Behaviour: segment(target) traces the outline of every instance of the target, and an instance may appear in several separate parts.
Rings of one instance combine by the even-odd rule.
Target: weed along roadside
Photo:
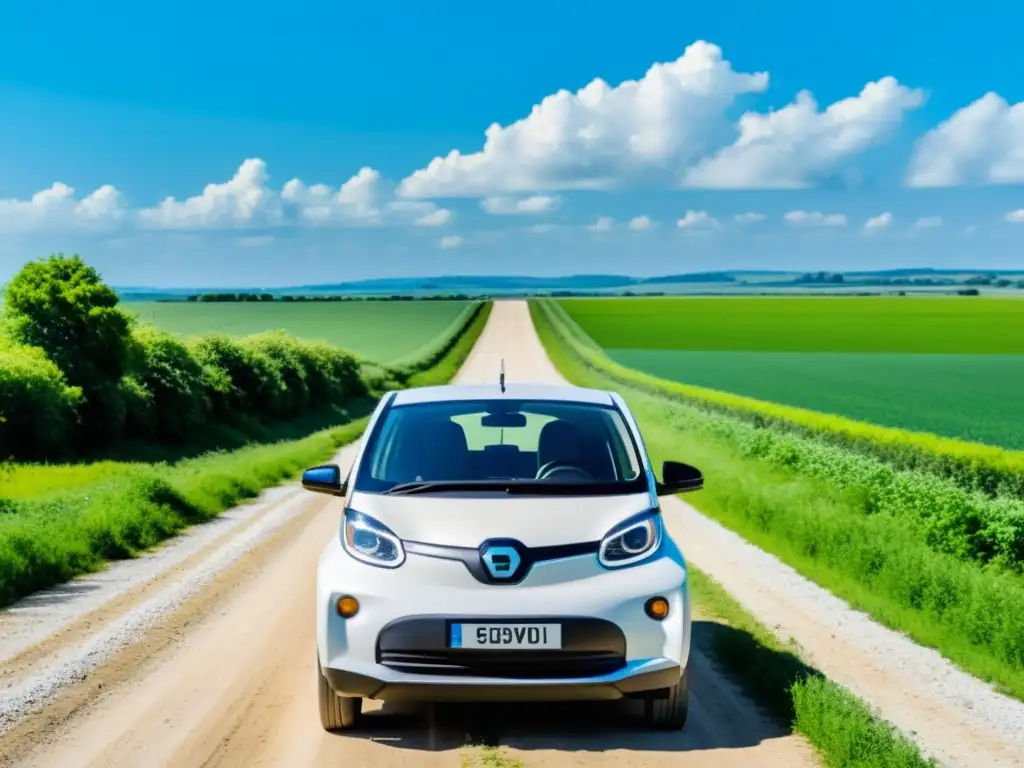
[[[241,445],[231,450],[206,451],[194,456],[150,463],[105,461],[65,465],[5,465],[0,472],[0,606],[25,595],[102,567],[105,561],[132,557],[192,524],[209,519],[266,488],[295,477],[303,468],[329,458],[343,445],[359,438],[365,425],[366,396],[385,389],[448,381],[457,371],[486,324],[491,304],[478,302],[459,315],[460,323],[451,325],[445,335],[424,349],[421,357],[395,367],[355,361],[364,396],[343,399],[323,417],[335,424],[325,429],[315,427],[317,415],[290,422],[293,431],[305,423],[312,426],[304,435],[281,440],[282,424],[261,425],[264,441],[244,433],[236,438]],[[18,498],[12,498],[3,488],[18,489]],[[273,337],[272,345],[284,342],[288,337]],[[329,350],[317,348],[325,356]]]

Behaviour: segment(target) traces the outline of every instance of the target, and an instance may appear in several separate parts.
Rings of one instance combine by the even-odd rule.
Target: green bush
[[[196,359],[207,370],[209,382],[209,395],[213,412],[220,420],[228,420],[236,413],[265,414],[272,413],[283,386],[279,378],[275,376],[270,359],[248,348],[238,341],[222,333],[209,333],[193,338],[190,343],[191,350]]]
[[[77,425],[76,410],[82,401],[81,388],[68,386],[59,368],[49,360],[41,349],[0,344],[0,461],[9,458],[36,459],[68,452],[70,438]]]
[[[286,418],[296,415],[309,405],[309,390],[307,380],[307,364],[298,341],[281,332],[266,332],[246,337],[242,343],[247,349],[265,356],[270,361],[271,367],[282,386],[277,399],[273,406],[276,410],[269,415],[278,418]]]
[[[133,319],[118,307],[118,295],[102,281],[98,273],[78,256],[68,257],[59,254],[27,263],[5,288],[4,315],[6,330],[12,340],[19,344],[41,348],[63,373],[68,383],[81,388],[85,399],[81,409],[84,432],[92,440],[118,436],[123,423],[123,409],[113,395],[120,377],[128,370],[131,354],[130,333]]]
[[[171,334],[148,327],[142,327],[134,334],[139,350],[134,376],[137,381],[152,397],[152,412],[156,416],[151,421],[152,434],[132,435],[139,438],[154,438],[161,441],[180,442],[196,430],[202,428],[211,407],[207,386],[212,376],[199,362],[185,343]]]
[[[314,408],[346,399],[365,396],[369,390],[361,375],[360,365],[354,355],[323,342],[302,342],[307,368],[307,379],[310,401]]]

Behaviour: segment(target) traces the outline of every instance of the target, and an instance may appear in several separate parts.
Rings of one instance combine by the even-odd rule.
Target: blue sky
[[[53,251],[80,252],[116,285],[276,285],[409,274],[622,272],[648,274],[727,268],[859,269],[914,265],[1024,268],[1024,49],[1019,43],[1024,7],[1014,3],[860,3],[856,7],[784,0],[770,4],[653,2],[379,2],[177,2],[173,7],[108,0],[101,13],[83,3],[7,0],[0,34],[0,281],[29,259]]]

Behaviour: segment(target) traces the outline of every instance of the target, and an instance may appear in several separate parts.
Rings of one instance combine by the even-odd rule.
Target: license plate
[[[480,649],[561,649],[561,624],[470,624],[452,623],[450,631],[450,647],[455,648]]]

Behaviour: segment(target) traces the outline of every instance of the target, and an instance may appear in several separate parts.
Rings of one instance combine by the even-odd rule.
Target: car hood
[[[400,539],[447,546],[477,547],[485,540],[495,538],[513,538],[530,547],[558,545],[600,540],[611,528],[635,514],[651,508],[654,501],[649,493],[612,496],[553,497],[483,496],[388,496],[355,492],[350,502],[351,508],[374,518],[388,526]]]

